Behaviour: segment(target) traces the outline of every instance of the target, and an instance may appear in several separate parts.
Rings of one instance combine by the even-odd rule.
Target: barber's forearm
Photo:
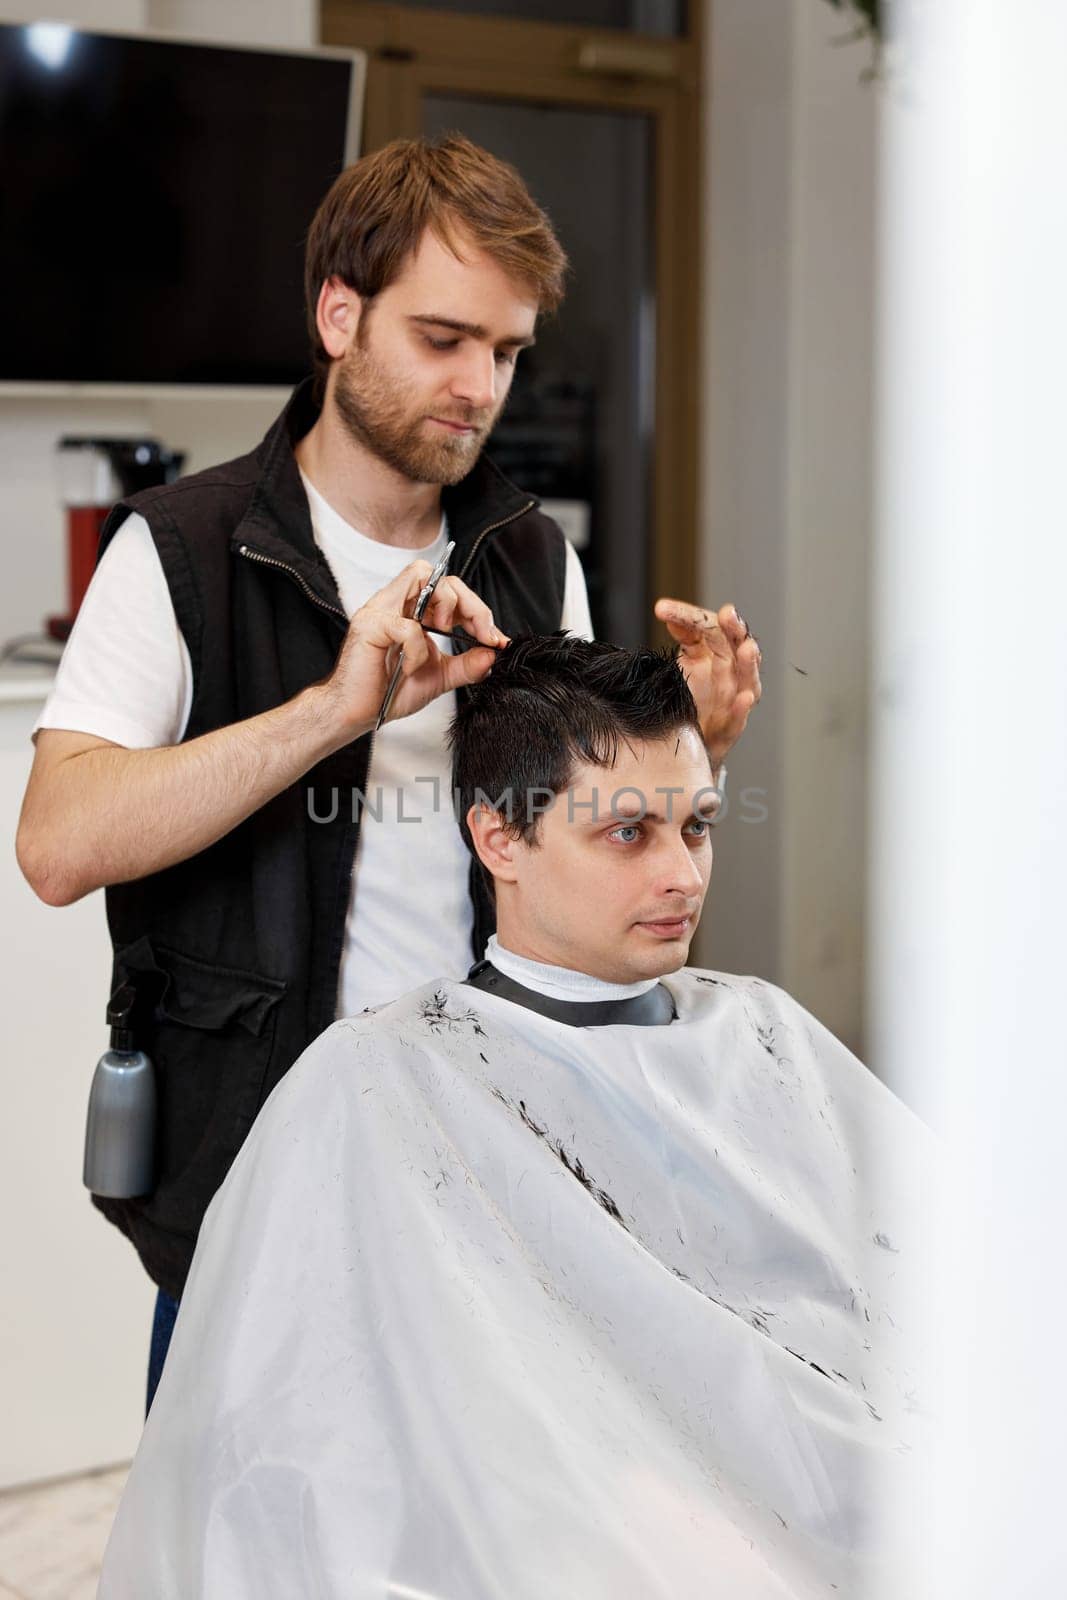
[[[216,842],[361,730],[340,723],[322,686],[316,684],[276,709],[176,746],[142,750],[98,747],[65,759],[48,776],[47,789],[38,802],[30,790],[26,799],[33,812],[31,851],[37,874],[23,867],[38,893],[56,905],[70,903],[99,887],[137,879],[187,860]]]

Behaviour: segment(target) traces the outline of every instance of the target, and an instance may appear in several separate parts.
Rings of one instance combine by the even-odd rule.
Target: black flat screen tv
[[[161,385],[289,385],[310,368],[303,312],[302,259],[305,234],[317,205],[337,173],[358,156],[365,66],[362,53],[328,49],[298,53],[96,33],[41,23],[0,28],[0,383]]]

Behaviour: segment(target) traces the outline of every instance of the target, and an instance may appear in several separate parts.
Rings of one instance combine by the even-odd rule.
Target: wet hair
[[[435,140],[420,138],[395,140],[358,160],[339,175],[318,208],[307,236],[304,279],[306,312],[317,390],[320,395],[332,360],[321,343],[315,316],[322,283],[335,276],[369,303],[398,277],[428,227],[452,253],[462,254],[462,240],[468,239],[535,296],[540,313],[556,311],[563,297],[567,258],[546,213],[537,205],[516,168],[454,132]]]
[[[624,742],[663,740],[687,727],[701,733],[694,701],[673,650],[631,649],[557,634],[518,639],[499,654],[489,676],[468,690],[451,724],[452,783],[461,833],[473,854],[473,846],[466,820],[470,806],[482,801],[498,812],[511,836],[534,844],[547,793],[564,793],[579,762],[612,767]]]

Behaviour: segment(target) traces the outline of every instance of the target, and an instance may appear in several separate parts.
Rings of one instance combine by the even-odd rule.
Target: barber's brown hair
[[[536,204],[516,169],[455,132],[433,142],[424,138],[394,141],[359,160],[340,174],[319,206],[308,233],[305,261],[306,314],[318,389],[322,390],[331,359],[320,342],[315,313],[322,284],[331,277],[339,278],[365,300],[371,300],[395,280],[428,226],[446,246],[459,253],[455,234],[460,230],[517,281],[534,292],[541,312],[555,311],[562,299],[567,258],[544,211]]]

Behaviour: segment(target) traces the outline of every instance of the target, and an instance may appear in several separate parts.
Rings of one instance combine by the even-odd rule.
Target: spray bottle
[[[112,1198],[128,1198],[150,1194],[154,1185],[155,1143],[157,1094],[152,1060],[134,1045],[133,1020],[136,992],[129,984],[119,987],[109,1002],[106,1019],[111,1030],[111,1046],[97,1064],[89,1098],[83,1177],[84,1185],[95,1195]]]

